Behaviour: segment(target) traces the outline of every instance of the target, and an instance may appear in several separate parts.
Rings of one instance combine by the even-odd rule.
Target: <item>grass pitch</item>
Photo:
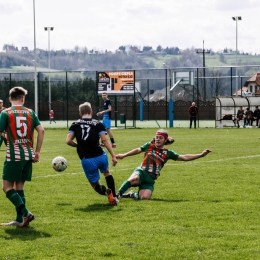
[[[260,234],[259,191],[260,184],[259,175],[259,161],[260,129],[190,129],[174,128],[168,130],[170,136],[174,137],[175,143],[167,147],[181,154],[192,153],[199,153],[206,148],[210,148],[213,152],[203,158],[190,162],[180,162],[168,161],[155,185],[155,190],[150,201],[137,201],[130,199],[122,199],[117,207],[111,207],[104,196],[99,195],[91,188],[84,175],[75,149],[64,144],[68,129],[47,129],[41,155],[41,162],[34,165],[33,181],[25,186],[27,206],[35,215],[35,219],[28,228],[0,227],[0,259],[130,259],[255,259],[259,259],[260,251],[259,238]],[[115,153],[122,153],[142,145],[153,137],[157,129],[126,129],[113,131],[117,145]],[[110,167],[118,189],[123,181],[128,178],[136,166],[141,163],[142,154],[120,160],[117,167]],[[1,211],[0,222],[13,221],[15,210],[2,192],[0,199]],[[60,173],[54,171],[51,166],[52,159],[60,154],[68,160],[68,169]],[[4,145],[0,151],[2,168],[5,155]],[[104,176],[101,176],[101,182],[105,184]]]

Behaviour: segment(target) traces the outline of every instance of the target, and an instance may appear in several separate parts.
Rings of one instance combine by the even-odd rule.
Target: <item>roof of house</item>
[[[252,82],[256,83],[259,87],[260,83],[260,73],[257,73],[251,77],[246,81],[247,83]]]

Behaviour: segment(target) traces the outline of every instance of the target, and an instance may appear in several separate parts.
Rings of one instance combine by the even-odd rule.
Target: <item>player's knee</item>
[[[135,187],[139,185],[139,176],[135,175],[137,176],[131,176],[128,180],[133,188],[134,187]]]
[[[140,195],[139,193],[139,199],[142,200],[148,200],[152,197],[151,196],[147,195]]]

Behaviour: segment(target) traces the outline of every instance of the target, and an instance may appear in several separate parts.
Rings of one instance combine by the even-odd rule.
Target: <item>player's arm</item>
[[[103,115],[105,113],[112,111],[112,106],[110,105],[109,104],[108,109],[102,111],[97,113],[96,115],[99,116]]]
[[[117,159],[115,155],[111,145],[107,138],[106,137],[105,133],[101,133],[100,136],[100,137],[102,141],[102,142],[107,149],[110,154],[112,158],[113,165],[114,167],[117,163]]]
[[[35,153],[34,162],[39,162],[40,158],[40,153],[44,137],[44,129],[42,125],[38,125],[35,129],[37,132],[37,140],[36,144]]]
[[[74,141],[75,136],[73,132],[69,132],[67,136],[66,141],[67,145],[74,147],[77,147],[77,143],[75,142]]]
[[[195,160],[201,158],[205,156],[212,151],[208,149],[205,149],[202,153],[198,154],[193,154],[179,155],[178,159],[176,160],[181,161],[188,161]]]
[[[128,156],[131,156],[139,154],[142,152],[141,148],[136,148],[126,153],[122,154],[120,154],[116,155],[117,160],[118,159],[122,159]]]

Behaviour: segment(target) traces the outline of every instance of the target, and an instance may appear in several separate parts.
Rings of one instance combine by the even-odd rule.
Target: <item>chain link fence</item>
[[[119,123],[120,115],[124,114],[127,121],[126,127],[135,127],[136,120],[166,120],[166,126],[169,119],[169,114],[173,112],[175,120],[189,120],[188,108],[194,100],[199,108],[199,120],[215,120],[216,102],[216,97],[223,96],[241,95],[240,89],[247,84],[247,80],[258,72],[260,66],[254,65],[249,66],[235,67],[185,68],[147,69],[135,70],[135,82],[138,83],[139,89],[132,94],[125,94],[117,95],[109,94],[109,98],[112,103],[112,124],[117,127]],[[41,120],[49,120],[49,108],[53,109],[55,113],[55,120],[75,120],[79,118],[78,107],[80,104],[87,101],[91,103],[94,113],[93,117],[97,118],[95,113],[103,109],[103,102],[97,90],[97,71],[52,71],[50,72],[37,72],[38,98],[38,115]],[[0,73],[0,98],[3,99],[5,108],[10,106],[9,99],[9,90],[15,86],[21,86],[28,90],[28,94],[24,105],[35,110],[35,93],[34,72],[22,72],[20,73]],[[176,86],[173,91],[169,91],[176,82],[173,76],[175,72],[185,72],[192,71],[194,76],[194,85],[182,84]],[[174,100],[174,109],[170,112],[169,107],[169,99]],[[48,95],[50,90],[51,96]]]

